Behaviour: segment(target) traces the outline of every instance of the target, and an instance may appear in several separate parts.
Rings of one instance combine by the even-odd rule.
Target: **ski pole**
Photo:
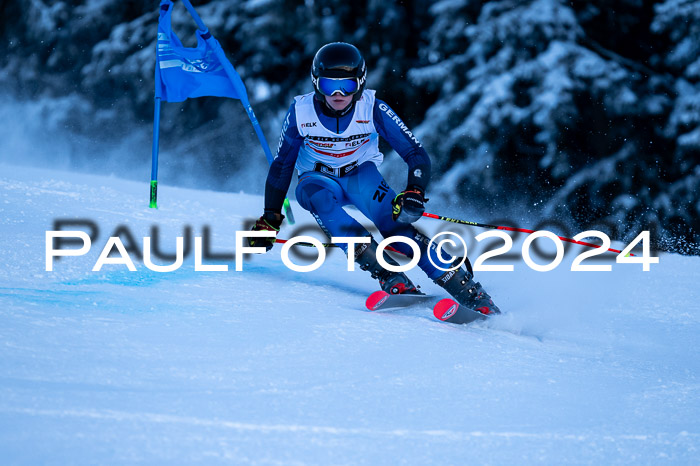
[[[436,219],[448,222],[484,228],[501,230],[518,232],[530,234],[536,232],[533,230],[503,226],[492,225],[469,221],[451,218],[430,213],[425,212],[421,215],[428,218]],[[581,245],[596,248],[600,248],[601,246],[591,243],[576,240],[556,235],[561,240],[567,242]],[[620,254],[620,250],[609,248],[608,251]],[[633,256],[635,254],[629,254]]]
[[[315,247],[312,243],[306,242],[298,242],[294,244],[297,245],[308,247]],[[333,243],[321,243],[325,248],[334,247],[339,247],[339,246]],[[274,243],[278,243],[283,244],[288,242],[289,240],[285,239],[281,239],[277,238]]]

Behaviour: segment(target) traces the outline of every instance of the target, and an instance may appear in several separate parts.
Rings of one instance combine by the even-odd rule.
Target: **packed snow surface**
[[[700,464],[700,350],[699,258],[665,254],[645,273],[640,264],[617,264],[610,253],[611,272],[570,272],[570,264],[586,248],[571,246],[560,266],[549,272],[535,272],[518,256],[523,236],[512,247],[514,272],[480,272],[477,276],[505,313],[488,321],[461,327],[436,321],[428,305],[375,313],[364,310],[364,300],[378,285],[363,271],[348,272],[345,255],[333,249],[319,269],[308,273],[293,272],[282,263],[280,244],[266,255],[249,255],[238,272],[232,259],[204,259],[204,264],[228,265],[228,271],[197,272],[191,248],[180,268],[170,273],[149,270],[134,251],[156,225],[160,251],[174,253],[176,236],[202,237],[208,227],[211,253],[234,254],[236,233],[262,212],[262,197],[159,186],[159,209],[148,209],[148,185],[109,177],[0,165],[0,455],[4,464],[242,463],[261,464]],[[46,270],[46,234],[57,220],[90,220],[100,229],[85,256],[54,259],[52,272]],[[92,270],[110,235],[119,229],[137,271],[114,263]],[[280,237],[318,233],[312,218],[293,202],[298,225],[283,227]],[[441,290],[416,269],[408,274],[427,292],[442,298]],[[448,225],[424,218],[418,227],[432,234]],[[474,236],[483,231],[463,229],[460,234]]]

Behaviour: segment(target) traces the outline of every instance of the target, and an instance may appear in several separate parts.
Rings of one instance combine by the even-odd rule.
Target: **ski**
[[[427,302],[434,301],[437,297],[421,293],[419,294],[390,294],[384,291],[379,290],[371,294],[366,301],[366,308],[371,311],[375,311],[396,308],[406,307],[419,304],[423,304]],[[455,324],[465,324],[480,320],[486,319],[488,316],[477,311],[473,310],[461,305],[452,299],[446,298],[440,300],[433,307],[433,314],[439,321]]]
[[[380,290],[371,294],[367,299],[365,304],[368,310],[372,311],[409,306],[426,302],[435,299],[435,297],[421,293],[419,294],[390,294],[384,291]]]
[[[452,299],[446,298],[439,301],[433,308],[433,313],[436,318],[441,321],[457,324],[463,324],[472,322],[476,320],[486,319],[488,316],[476,311],[461,305]]]

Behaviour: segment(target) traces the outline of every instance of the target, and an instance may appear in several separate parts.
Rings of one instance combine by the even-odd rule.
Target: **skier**
[[[343,205],[353,205],[374,223],[383,237],[403,236],[414,240],[419,246],[421,253],[418,265],[428,276],[447,291],[461,305],[484,314],[501,313],[481,285],[473,281],[470,267],[447,271],[434,267],[428,256],[444,270],[453,266],[441,259],[434,248],[428,248],[429,239],[412,225],[424,213],[425,194],[431,171],[430,158],[418,140],[387,104],[376,98],[374,90],[365,89],[366,77],[365,61],[357,48],[349,43],[337,42],[320,47],[314,58],[311,73],[314,92],[296,97],[285,118],[276,156],[269,170],[266,182],[264,213],[257,221],[252,230],[279,232],[284,217],[281,212],[295,166],[298,172],[297,200],[302,207],[310,212],[328,237],[337,236],[371,237],[371,243],[356,244],[354,259],[362,269],[370,272],[373,278],[378,279],[382,290],[391,294],[408,293],[421,294],[404,273],[387,271],[376,260],[377,244],[368,231],[342,209]],[[384,156],[378,149],[378,136],[382,136],[408,165],[407,187],[397,195],[387,184],[377,169]],[[264,246],[269,252],[276,238],[249,238],[250,246]],[[408,244],[397,242],[392,247],[412,258],[413,252]],[[397,265],[390,257],[384,257],[389,264]],[[347,253],[347,244],[340,247]]]

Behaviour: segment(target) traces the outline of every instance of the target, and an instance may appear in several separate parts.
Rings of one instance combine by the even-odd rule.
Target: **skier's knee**
[[[333,193],[323,188],[319,188],[314,193],[309,196],[309,202],[312,212],[321,214],[330,212],[334,209],[338,202]]]
[[[338,202],[336,198],[332,192],[322,186],[314,184],[309,184],[300,188],[299,204],[305,209],[315,213],[326,213],[331,211]]]

